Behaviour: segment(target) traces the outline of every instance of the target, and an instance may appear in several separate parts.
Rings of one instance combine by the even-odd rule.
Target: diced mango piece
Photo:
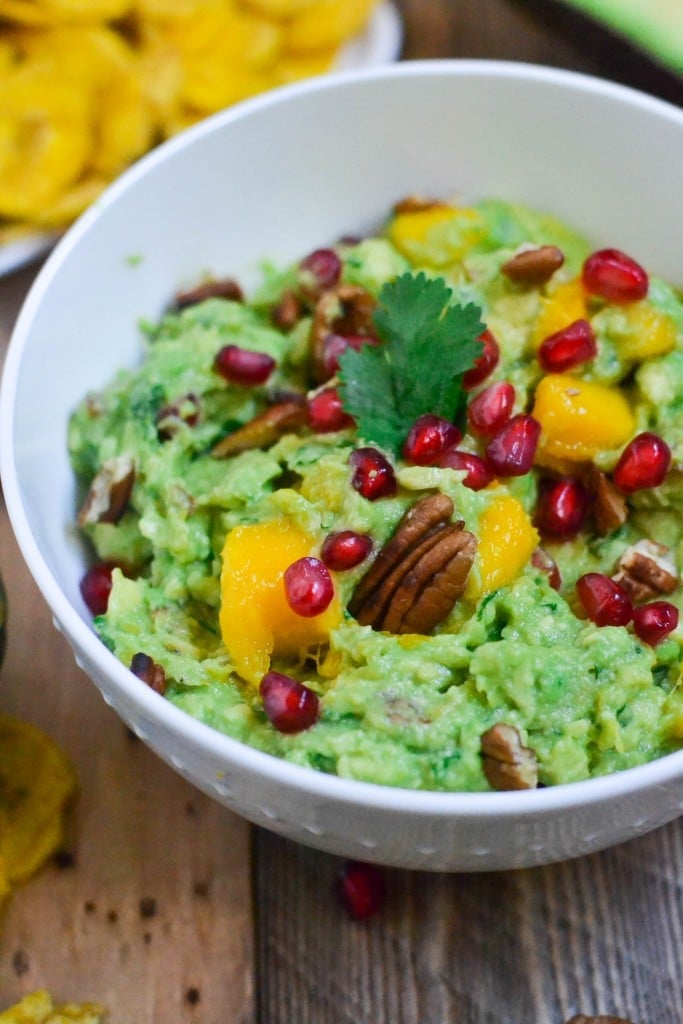
[[[472,578],[478,578],[478,594],[470,592],[467,596],[476,597],[512,583],[519,575],[539,542],[539,535],[520,501],[511,495],[498,497],[484,512],[479,522],[477,555],[475,563],[476,573]]]
[[[616,389],[563,374],[550,374],[542,378],[536,390],[533,416],[541,423],[542,431],[537,458],[564,459],[576,462],[592,460],[599,452],[621,447],[634,433],[636,423],[626,398]]]
[[[461,259],[470,248],[476,244],[483,232],[483,222],[477,211],[469,208],[458,208],[444,204],[437,204],[425,208],[396,214],[387,229],[388,239],[403,255],[414,263],[435,266],[443,266]]]
[[[282,519],[266,523],[238,526],[228,533],[222,554],[220,627],[223,639],[236,672],[248,682],[256,684],[269,669],[271,657],[274,653],[294,656],[328,639],[329,633],[341,620],[341,607],[336,597],[325,613],[306,619],[293,612],[286,600],[283,578],[287,567],[300,558],[310,555],[314,546],[311,538],[289,520]]]
[[[645,302],[638,302],[629,306],[626,312],[627,330],[616,340],[618,353],[623,359],[641,361],[648,358],[667,354],[676,347],[677,336],[675,323],[667,314]]]
[[[587,318],[586,295],[581,280],[577,278],[560,285],[549,295],[541,299],[540,312],[532,333],[532,345],[536,350],[546,338],[577,320]]]

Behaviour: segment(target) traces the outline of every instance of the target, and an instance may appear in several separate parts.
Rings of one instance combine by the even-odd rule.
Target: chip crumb
[[[155,898],[149,897],[143,897],[139,903],[139,908],[140,916],[144,918],[151,918],[155,916],[157,912],[157,902]]]

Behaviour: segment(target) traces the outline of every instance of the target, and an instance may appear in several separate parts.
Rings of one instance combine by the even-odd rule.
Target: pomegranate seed
[[[375,866],[363,862],[353,861],[345,863],[339,878],[339,891],[341,902],[352,919],[357,920],[364,920],[375,914],[381,907],[384,901],[386,888],[385,877],[381,870]]]
[[[613,472],[613,482],[623,494],[630,494],[640,489],[656,487],[664,481],[671,463],[671,450],[662,438],[652,432],[643,432],[635,437],[626,447],[622,453]]]
[[[579,599],[588,617],[599,626],[625,626],[630,622],[633,615],[633,607],[629,596],[623,587],[606,575],[593,572],[581,576],[576,583],[576,588]]]
[[[441,468],[449,468],[460,471],[465,470],[466,474],[462,481],[463,485],[475,491],[480,490],[489,485],[494,477],[493,471],[483,458],[473,453],[453,449],[442,455],[435,465]]]
[[[341,335],[332,333],[325,338],[323,349],[323,368],[328,377],[334,376],[339,371],[339,360],[342,354],[349,348],[359,351],[364,344],[377,345],[379,340],[373,336],[359,335]]]
[[[597,353],[597,348],[595,335],[591,326],[585,319],[578,319],[566,327],[547,337],[542,343],[538,351],[538,357],[540,364],[545,371],[560,373],[572,368],[595,357]]]
[[[465,389],[470,390],[479,385],[491,373],[498,363],[500,358],[500,351],[497,341],[491,332],[487,329],[477,339],[483,343],[483,351],[476,359],[473,367],[463,375],[463,385]]]
[[[334,287],[340,279],[342,268],[341,260],[333,249],[322,248],[313,251],[302,260],[299,265],[301,271],[303,271],[304,283],[312,292],[317,293]]]
[[[515,402],[515,390],[512,384],[506,381],[502,381],[489,385],[470,401],[468,409],[468,419],[472,432],[478,435],[485,436],[495,434],[510,417]]]
[[[585,520],[589,503],[589,494],[579,479],[569,477],[545,483],[540,489],[535,521],[541,533],[559,539],[567,539],[576,535],[581,529]]]
[[[354,470],[351,481],[352,487],[368,500],[373,501],[383,497],[389,497],[395,495],[397,488],[397,483],[393,467],[383,454],[371,446],[354,450],[349,457],[349,462]]]
[[[329,535],[324,541],[321,551],[321,557],[326,566],[334,571],[344,571],[355,567],[365,560],[371,552],[373,545],[372,539],[368,535],[360,534],[350,530],[346,530]]]
[[[502,426],[489,443],[486,449],[486,456],[495,473],[501,476],[516,476],[526,474],[532,466],[541,431],[541,425],[530,414],[517,414]]]
[[[430,414],[426,414],[419,417],[413,425],[403,446],[403,454],[406,459],[414,464],[425,466],[433,464],[438,457],[461,440],[462,434],[453,423],[441,417]]]
[[[294,561],[286,570],[284,576],[285,595],[290,608],[298,615],[309,618],[322,614],[329,606],[334,596],[334,586],[327,567],[321,560],[308,556]]]
[[[227,345],[220,349],[215,358],[214,367],[223,378],[234,384],[252,386],[264,384],[271,374],[276,364],[275,360],[267,354],[244,349],[234,345]]]
[[[328,387],[319,391],[310,397],[307,401],[309,421],[312,430],[318,433],[326,433],[341,430],[353,425],[354,421],[344,410],[341,399],[336,388]]]
[[[635,609],[633,613],[633,625],[636,635],[644,642],[654,647],[663,640],[679,625],[679,611],[677,607],[669,602],[663,601],[655,601]]]
[[[297,733],[306,730],[317,721],[320,711],[319,698],[313,691],[295,679],[277,672],[269,672],[261,680],[259,690],[263,703],[264,712],[278,731],[287,734]]]
[[[584,263],[582,273],[583,285],[587,291],[610,302],[622,304],[641,300],[647,295],[649,284],[647,273],[635,260],[617,249],[608,248],[592,253]]]
[[[547,576],[549,584],[554,590],[560,590],[562,581],[558,566],[548,553],[544,549],[539,547],[534,550],[531,557],[531,562],[534,567]]]
[[[89,610],[93,616],[98,616],[106,613],[110,594],[112,587],[112,572],[115,567],[114,563],[104,562],[98,562],[89,567],[80,581],[79,588],[84,601]]]

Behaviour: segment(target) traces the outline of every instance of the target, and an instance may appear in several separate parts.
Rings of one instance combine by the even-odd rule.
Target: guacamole
[[[93,552],[82,590],[101,640],[146,683],[189,714],[239,741],[296,764],[338,776],[411,789],[484,791],[574,782],[642,764],[680,748],[683,738],[679,570],[683,549],[683,302],[675,289],[617,250],[599,250],[551,216],[495,199],[467,207],[410,199],[396,205],[375,237],[345,238],[286,267],[265,266],[261,285],[245,298],[236,282],[206,282],[176,297],[159,323],[142,326],[144,358],[74,410],[67,437],[73,468],[84,490],[78,522]],[[419,319],[436,302],[434,323]]]

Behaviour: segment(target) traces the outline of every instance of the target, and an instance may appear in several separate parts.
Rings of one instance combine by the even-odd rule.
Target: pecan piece
[[[244,295],[241,287],[235,280],[229,278],[225,279],[207,281],[191,289],[176,292],[173,308],[179,310],[195,305],[210,298],[220,298],[240,302],[244,301]]]
[[[164,667],[153,660],[150,656],[143,652],[138,652],[132,657],[129,670],[153,690],[163,696],[166,689],[166,679]]]
[[[359,286],[343,284],[326,292],[317,301],[314,311],[310,337],[312,368],[314,378],[317,383],[322,383],[330,377],[325,366],[325,342],[330,334],[374,337],[374,329],[372,315],[376,306],[376,300],[369,292]]]
[[[538,765],[534,751],[523,745],[520,734],[515,726],[505,723],[498,723],[482,734],[480,739],[483,771],[491,787],[496,790],[505,791],[536,788],[538,784]]]
[[[512,258],[502,265],[501,272],[512,282],[523,285],[536,286],[546,283],[552,276],[564,263],[564,254],[558,247],[551,245],[524,248],[520,249]]]
[[[437,208],[448,208],[449,205],[440,200],[431,199],[416,195],[409,195],[396,202],[393,206],[392,211],[395,215],[404,214],[417,213]]]
[[[616,488],[608,476],[592,464],[586,475],[586,485],[593,498],[593,517],[596,530],[601,536],[607,535],[617,529],[625,523],[628,515],[628,510],[626,499]]]
[[[679,583],[679,574],[670,550],[665,546],[644,538],[626,549],[619,560],[616,573],[611,578],[627,591],[634,602],[648,601],[664,594],[669,595],[675,591]]]
[[[218,442],[210,453],[215,458],[227,458],[249,450],[269,447],[287,433],[295,431],[307,422],[307,411],[302,401],[292,399],[272,406],[257,415],[250,421]]]
[[[288,332],[294,327],[301,317],[303,313],[302,303],[294,291],[288,289],[282,295],[279,301],[272,310],[272,318],[273,322],[281,331]]]
[[[77,518],[78,525],[82,527],[88,524],[101,523],[117,523],[123,515],[128,505],[135,478],[135,466],[131,457],[124,454],[105,460],[92,482]]]

